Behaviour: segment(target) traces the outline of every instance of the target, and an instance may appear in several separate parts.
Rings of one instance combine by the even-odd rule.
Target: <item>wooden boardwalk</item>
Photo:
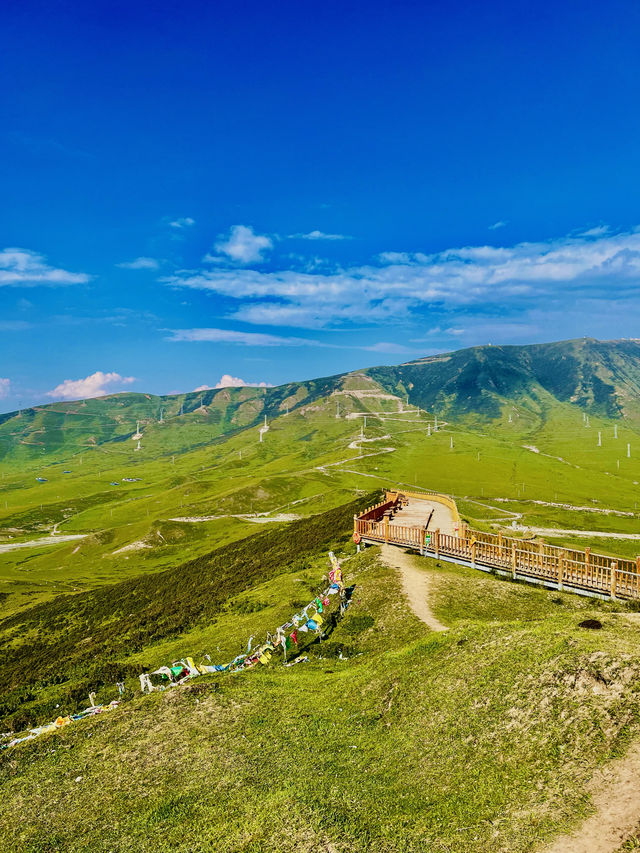
[[[391,528],[400,527],[418,527],[430,530],[439,529],[442,533],[454,535],[456,531],[456,522],[453,511],[447,506],[434,500],[415,498],[411,498],[407,505],[398,509],[394,514],[390,522]]]
[[[461,521],[454,498],[434,492],[386,491],[385,500],[354,517],[354,540],[369,543],[383,543],[413,549],[422,554],[544,585],[549,588],[566,589],[578,593],[606,598],[640,599],[640,557],[632,560],[593,553],[590,548],[579,550],[550,545],[539,539],[527,540],[472,529]]]

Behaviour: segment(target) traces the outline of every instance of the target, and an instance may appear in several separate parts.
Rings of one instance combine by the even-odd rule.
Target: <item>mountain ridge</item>
[[[172,445],[177,452],[206,444],[219,437],[259,425],[265,417],[270,420],[351,389],[366,378],[374,391],[389,394],[427,411],[452,419],[487,421],[498,419],[507,407],[522,407],[540,416],[556,402],[578,405],[585,413],[640,422],[640,341],[633,339],[598,341],[592,337],[540,344],[471,347],[433,355],[397,365],[383,365],[267,388],[248,387],[213,389],[176,395],[156,395],[128,392],[84,400],[46,404],[0,415],[0,459],[17,458],[38,459],[48,452],[72,451],[125,441],[134,436],[138,420],[142,426],[163,424],[174,427],[175,439]]]

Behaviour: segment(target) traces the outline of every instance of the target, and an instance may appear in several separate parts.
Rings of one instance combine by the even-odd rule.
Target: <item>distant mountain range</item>
[[[54,403],[0,415],[0,459],[18,455],[25,458],[75,449],[131,439],[137,421],[158,423],[161,419],[178,427],[173,445],[176,451],[207,443],[219,436],[258,424],[266,416],[270,419],[328,397],[345,388],[354,388],[360,380],[434,413],[453,418],[489,420],[497,418],[508,405],[519,405],[539,413],[555,402],[573,403],[594,414],[640,421],[640,340],[601,341],[587,338],[553,343],[519,346],[480,346],[427,357],[395,366],[383,366],[272,388],[225,388],[167,396],[127,393],[74,402]],[[206,429],[189,418],[180,415],[206,414]]]

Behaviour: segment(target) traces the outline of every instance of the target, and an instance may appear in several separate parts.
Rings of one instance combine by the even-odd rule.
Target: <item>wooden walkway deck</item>
[[[385,500],[354,517],[354,541],[395,545],[416,550],[421,554],[541,584],[550,588],[565,589],[582,594],[608,598],[640,599],[640,556],[634,560],[612,557],[591,552],[589,547],[583,551],[550,545],[539,539],[527,540],[472,529],[461,521],[454,498],[444,494],[386,491]]]
[[[407,505],[398,509],[394,514],[390,522],[390,527],[418,527],[430,530],[438,529],[442,532],[454,536],[456,532],[456,522],[453,512],[450,507],[433,500],[412,498]]]

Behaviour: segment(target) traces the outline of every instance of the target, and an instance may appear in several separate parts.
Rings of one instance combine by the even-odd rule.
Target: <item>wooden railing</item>
[[[404,496],[409,499],[426,499],[440,503],[448,507],[452,512],[454,519],[455,526],[461,529],[462,523],[456,503],[453,497],[441,493],[430,491],[416,492],[403,490],[401,491],[387,491],[387,500],[395,496],[396,500]]]
[[[393,493],[387,493],[385,500],[368,508],[361,513],[357,518],[369,520],[377,520],[383,517],[385,511],[393,509],[396,506],[397,502],[396,498],[391,498],[389,495]]]
[[[475,567],[497,569],[511,573],[513,577],[537,579],[560,589],[564,587],[620,598],[640,598],[640,557],[633,560],[592,553],[590,549],[580,550],[551,545],[538,540],[527,540],[471,529],[462,524],[454,500],[448,496],[433,493],[387,492],[387,500],[354,519],[354,532],[367,541],[387,543],[412,548],[426,555],[449,557]],[[443,502],[452,509],[459,529],[459,535],[444,534],[438,530],[428,531],[424,527],[399,525],[390,521],[389,509],[395,507],[402,496]]]

